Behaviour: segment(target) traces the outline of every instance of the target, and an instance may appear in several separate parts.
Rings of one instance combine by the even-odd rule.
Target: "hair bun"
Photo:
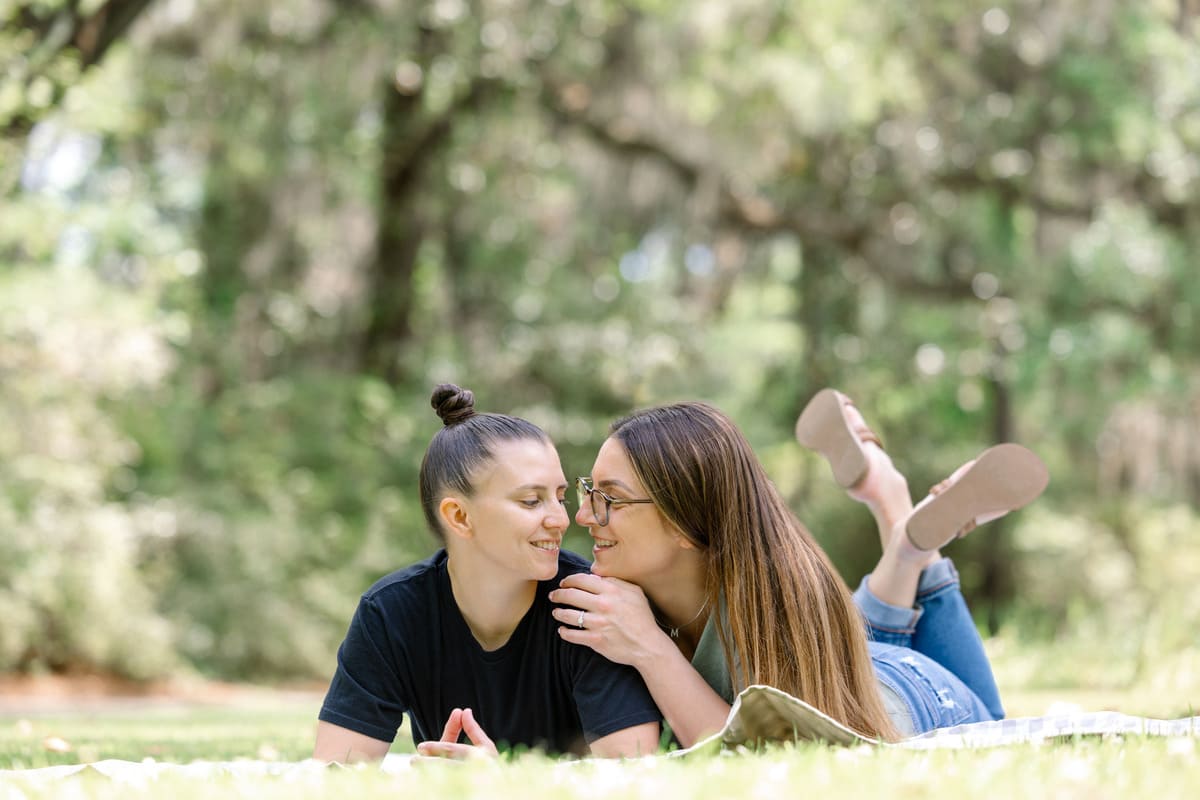
[[[446,383],[437,385],[431,397],[431,405],[442,420],[445,426],[451,426],[465,421],[475,415],[473,392],[453,384]]]

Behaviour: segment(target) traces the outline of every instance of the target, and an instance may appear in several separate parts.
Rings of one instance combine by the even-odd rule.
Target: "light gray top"
[[[692,665],[712,689],[728,703],[732,704],[735,695],[716,624],[718,614],[710,614],[691,661]],[[720,606],[720,614],[723,619],[727,618],[723,600]]]

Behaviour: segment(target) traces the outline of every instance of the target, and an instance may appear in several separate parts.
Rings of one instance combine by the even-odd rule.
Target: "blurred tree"
[[[19,161],[15,144],[22,141],[34,124],[57,106],[68,90],[79,81],[84,73],[100,63],[114,43],[123,38],[132,25],[154,0],[116,0],[82,3],[77,0],[40,0],[36,2],[9,2],[0,7],[0,60],[6,64],[0,77],[0,160],[10,165]],[[8,170],[0,170],[0,194],[7,193],[13,184],[13,173]]]
[[[135,569],[187,660],[222,674],[323,673],[357,592],[377,576],[430,550],[412,488],[422,449],[435,428],[427,397],[433,382],[455,379],[477,390],[481,406],[530,416],[558,440],[567,473],[586,474],[609,421],[637,405],[701,396],[731,411],[849,578],[875,561],[870,519],[833,490],[822,466],[790,443],[793,418],[812,392],[832,383],[856,397],[919,492],[990,443],[1013,438],[1033,445],[1052,466],[1051,508],[1080,518],[1136,565],[1156,556],[1131,509],[1162,508],[1200,495],[1200,380],[1195,353],[1200,286],[1191,255],[1200,243],[1200,65],[1193,4],[1071,0],[908,4],[625,0],[289,0],[267,4],[140,3],[138,35],[62,99],[56,114],[1,102],[13,131],[44,117],[28,138],[20,185],[0,217],[0,292],[64,263],[92,269],[108,290],[144,301],[144,323],[171,354],[171,369],[134,392],[79,388],[79,402],[138,447],[132,464],[95,460],[106,501],[123,510],[158,509],[169,535],[135,536]],[[995,627],[1030,595],[1063,624],[1071,601],[1037,552],[1060,552],[1023,517],[959,544],[968,591]],[[109,4],[37,3],[6,16],[0,47],[28,46],[29,25],[84,18]],[[17,525],[37,503],[9,488]],[[59,320],[50,289],[30,303]],[[24,65],[2,85],[32,86]],[[0,347],[25,329],[0,328]]]

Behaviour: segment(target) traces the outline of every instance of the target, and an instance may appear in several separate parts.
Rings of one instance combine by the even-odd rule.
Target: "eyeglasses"
[[[653,499],[636,499],[614,498],[602,491],[593,487],[591,477],[578,477],[576,486],[580,508],[584,505],[585,501],[590,501],[592,512],[598,526],[603,527],[608,526],[610,519],[611,507],[630,504],[654,504]],[[604,501],[602,513],[595,500],[598,494]]]

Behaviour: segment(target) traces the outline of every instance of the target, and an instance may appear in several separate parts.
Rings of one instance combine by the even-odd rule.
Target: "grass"
[[[0,768],[22,769],[114,759],[136,761],[148,758],[162,762],[185,763],[195,760],[223,761],[241,758],[289,761],[305,759],[312,751],[316,709],[308,705],[281,704],[274,708],[258,708],[249,712],[231,708],[185,707],[157,709],[102,711],[0,717]]]
[[[100,710],[26,714],[0,714],[0,769],[25,769],[92,762],[109,759],[177,763],[247,759],[282,762],[303,760],[311,754],[318,700],[298,700],[293,696],[282,696],[275,700],[260,700],[248,708],[200,706],[134,707]],[[1111,710],[1167,718],[1191,715],[1191,710],[1163,711],[1170,706],[1160,698],[1146,696],[1136,703],[1137,693],[1106,691],[1055,691],[1039,690],[1012,693],[1005,698],[1011,717],[1043,714],[1055,704],[1094,710]],[[392,753],[412,753],[411,736],[405,726],[398,734]]]
[[[112,780],[96,774],[38,781],[32,774],[0,779],[0,797],[45,798],[53,797],[126,798],[171,796],[174,800],[219,795],[289,800],[335,796],[374,797],[453,797],[656,800],[674,796],[702,798],[810,796],[914,798],[933,796],[1050,796],[1058,798],[1139,797],[1191,797],[1200,782],[1200,761],[1193,740],[1076,741],[1048,746],[1020,746],[988,750],[919,752],[865,748],[847,749],[810,745],[777,747],[756,754],[683,760],[652,759],[621,763],[565,763],[530,754],[504,763],[424,763],[390,774],[371,768],[315,770],[294,769],[285,775],[251,776],[219,775],[198,779],[176,773],[149,780]]]
[[[282,766],[306,758],[311,751],[319,695],[260,692],[250,701],[203,705],[129,703],[104,708],[12,713],[0,708],[0,769],[23,769],[111,760],[179,764],[249,760],[280,763],[279,774],[235,774],[222,770],[199,778],[174,769],[155,778],[144,769],[138,779],[110,779],[95,772],[49,778],[38,771],[0,775],[0,799],[169,797],[179,800],[216,794],[286,800],[344,795],[366,797],[429,796],[605,800],[681,796],[698,798],[814,796],[835,792],[838,797],[1015,796],[1052,796],[1057,798],[1192,797],[1200,783],[1200,743],[1192,739],[1089,739],[968,751],[914,751],[864,748],[850,749],[808,744],[777,746],[758,753],[624,762],[562,762],[531,753],[503,761],[464,764],[424,762],[385,772],[373,767],[319,769]],[[1050,688],[1033,685],[1004,694],[1010,716],[1042,715],[1054,704],[1159,717],[1186,716],[1200,695],[1189,671],[1187,685],[1157,692],[1161,679],[1123,687]],[[997,669],[1002,684],[1018,662],[998,652]],[[412,752],[408,730],[401,730],[392,752]]]

